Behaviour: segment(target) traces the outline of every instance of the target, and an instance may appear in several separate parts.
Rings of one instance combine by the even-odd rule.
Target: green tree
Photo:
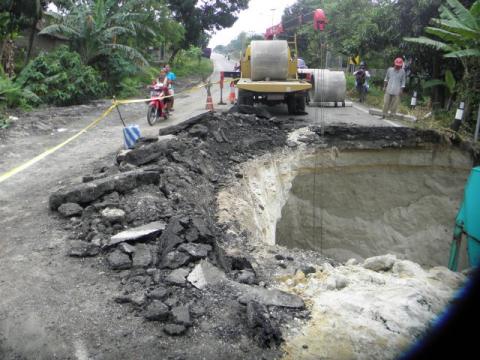
[[[111,56],[114,52],[118,52],[131,59],[147,64],[146,60],[142,54],[135,46],[135,41],[128,41],[142,33],[150,33],[153,39],[155,34],[148,25],[148,13],[138,13],[129,11],[128,7],[115,0],[92,0],[94,1],[77,3],[66,15],[50,13],[55,19],[56,23],[43,29],[39,34],[59,34],[68,38],[71,48],[79,53],[83,62],[89,65],[93,65],[105,57]]]
[[[405,38],[406,41],[435,49],[442,52],[445,59],[456,59],[461,63],[464,70],[462,80],[458,85],[461,98],[466,100],[465,113],[468,122],[474,118],[471,110],[480,100],[479,92],[480,88],[480,0],[476,0],[468,9],[457,0],[446,0],[447,4],[440,6],[440,17],[432,19],[432,26],[425,27],[425,32],[431,36],[422,36],[414,38]]]
[[[47,6],[47,0],[3,0],[0,4],[0,61],[2,58],[9,59],[11,62],[14,58],[14,47],[9,45],[10,42],[14,40],[21,30],[28,28],[30,30],[28,46],[26,57],[26,61],[27,63],[30,57],[37,25],[39,21],[40,21]],[[3,64],[11,69],[11,64]],[[9,54],[5,54],[8,50]]]
[[[170,61],[172,62],[175,56],[181,48],[187,49],[192,45],[200,47],[204,47],[208,42],[208,37],[207,32],[209,32],[232,26],[236,20],[238,12],[248,7],[249,0],[214,0],[210,1],[188,0],[167,0],[168,6],[172,13],[174,19],[180,23],[185,28],[185,37],[180,45],[173,47],[173,52]]]
[[[440,18],[431,19],[434,26],[425,27],[425,32],[434,36],[432,37],[421,36],[416,38],[407,37],[405,41],[416,43],[434,48],[443,52],[445,58],[454,58],[459,60],[462,64],[467,74],[469,70],[469,60],[472,58],[480,58],[480,1],[478,0],[472,5],[470,10],[466,9],[458,0],[447,0],[448,6],[441,5],[440,10]]]

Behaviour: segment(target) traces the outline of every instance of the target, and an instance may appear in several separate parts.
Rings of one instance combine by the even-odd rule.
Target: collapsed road
[[[341,353],[345,359],[359,353],[364,358],[392,358],[409,345],[444,307],[466,277],[427,263],[424,269],[411,261],[412,247],[399,246],[386,255],[388,244],[375,251],[352,251],[347,234],[338,233],[338,226],[325,228],[325,246],[309,247],[300,237],[316,240],[310,233],[321,226],[322,219],[338,217],[338,209],[322,207],[320,186],[316,194],[317,201],[305,201],[314,180],[323,183],[331,174],[312,179],[311,174],[321,174],[322,167],[362,179],[362,174],[352,167],[351,153],[358,151],[423,153],[406,160],[390,154],[381,160],[363,164],[382,177],[383,169],[414,168],[441,173],[424,180],[432,193],[422,188],[421,198],[433,197],[452,206],[461,202],[458,189],[466,178],[466,167],[478,162],[478,154],[465,143],[453,143],[435,132],[393,127],[350,109],[331,109],[321,125],[357,121],[371,127],[333,126],[311,126],[316,116],[291,119],[284,116],[271,117],[266,114],[216,114],[199,116],[182,125],[161,130],[162,138],[146,137],[133,151],[97,159],[94,168],[83,166],[71,171],[78,177],[47,183],[50,190],[46,190],[44,179],[30,180],[34,194],[19,194],[16,203],[2,195],[2,205],[12,207],[2,219],[7,243],[2,242],[1,287],[3,301],[0,316],[0,349],[5,358],[198,358],[316,358]],[[421,212],[401,211],[405,205],[392,198],[383,209],[396,208],[408,221]],[[346,224],[359,215],[346,205],[347,215],[325,225]],[[458,179],[445,178],[440,171],[445,168],[461,172]],[[305,204],[304,224],[291,215]],[[365,323],[369,324],[368,337],[354,338]],[[375,225],[372,219],[364,218],[368,228]],[[348,241],[335,247],[335,238]],[[370,209],[371,204],[364,202],[360,210]],[[292,170],[289,179],[281,169]],[[388,223],[395,230],[399,221]],[[56,211],[47,216],[46,207]],[[393,292],[399,301],[391,300]]]

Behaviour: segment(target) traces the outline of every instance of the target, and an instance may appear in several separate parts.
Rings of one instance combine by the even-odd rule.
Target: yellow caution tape
[[[26,162],[21,165],[14,168],[1,175],[0,176],[0,184],[4,181],[18,173],[28,168],[36,163],[40,161],[49,155],[55,152],[81,135],[96,125],[102,120],[118,105],[112,104],[105,112],[86,127],[81,130],[77,133],[63,142],[49,149],[30,160]]]
[[[101,121],[114,109],[119,105],[122,105],[136,103],[148,102],[152,100],[152,98],[147,98],[145,99],[117,100],[115,98],[112,105],[103,113],[87,126],[74,135],[63,142],[47,150],[28,161],[0,175],[0,183],[6,180],[40,161],[63,147],[87,131],[95,126]],[[209,85],[208,83],[192,87],[176,94],[177,95],[183,93],[192,91]],[[160,99],[173,97],[176,95],[168,95],[170,96],[158,97]],[[210,83],[210,85],[219,84],[220,81],[214,83]]]

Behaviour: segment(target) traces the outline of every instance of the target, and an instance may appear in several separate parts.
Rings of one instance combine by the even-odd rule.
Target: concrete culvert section
[[[458,150],[433,148],[414,149],[321,151],[306,157],[297,172],[279,221],[276,226],[276,244],[318,251],[330,258],[343,262],[351,258],[362,260],[371,256],[392,253],[428,267],[447,264],[454,220],[463,196],[463,190],[472,162],[470,156]]]

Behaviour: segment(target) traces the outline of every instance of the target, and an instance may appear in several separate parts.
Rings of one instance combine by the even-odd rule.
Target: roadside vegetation
[[[248,0],[224,0],[220,9],[212,2],[171,0],[128,0],[120,2],[113,0],[3,0],[0,5],[0,126],[7,126],[8,111],[17,108],[29,109],[42,104],[65,106],[84,103],[92,100],[115,96],[121,98],[142,94],[144,89],[159,73],[161,68],[168,62],[179,78],[193,76],[200,79],[208,75],[213,67],[209,59],[201,58],[202,50],[210,40],[208,33],[215,29],[231,26],[236,19],[236,13],[248,6]],[[51,47],[42,52],[36,49],[39,37],[55,39],[65,45]],[[16,44],[21,40],[28,45],[21,47]]]

